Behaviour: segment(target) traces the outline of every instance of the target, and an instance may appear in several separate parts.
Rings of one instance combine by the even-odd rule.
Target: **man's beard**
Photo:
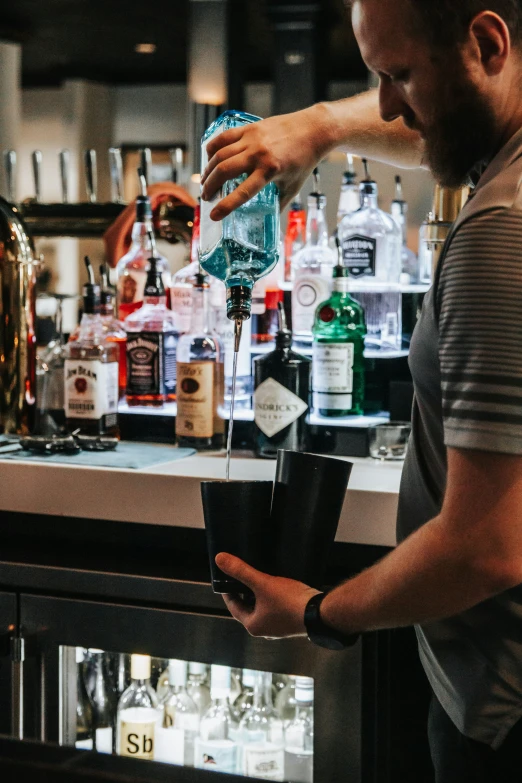
[[[439,184],[446,187],[457,188],[469,183],[470,175],[479,164],[492,158],[497,151],[498,139],[498,131],[495,115],[489,104],[477,91],[474,85],[463,80],[455,82],[455,77],[448,74],[445,87],[437,98],[437,108],[434,116],[425,132],[425,160]]]

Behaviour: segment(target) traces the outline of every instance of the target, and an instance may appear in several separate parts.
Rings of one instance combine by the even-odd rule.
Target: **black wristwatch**
[[[345,635],[337,631],[324,623],[320,615],[320,610],[321,604],[328,593],[315,594],[309,601],[305,609],[304,622],[309,640],[313,643],[321,647],[331,650],[340,651],[352,646],[357,642],[360,636],[359,634]]]

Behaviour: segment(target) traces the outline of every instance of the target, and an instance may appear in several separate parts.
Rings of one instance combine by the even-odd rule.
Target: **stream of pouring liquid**
[[[226,463],[226,480],[230,481],[230,465],[232,445],[232,440],[234,420],[234,410],[236,386],[237,365],[242,329],[242,321],[236,319],[235,324],[235,337],[234,350],[233,373],[231,396],[229,418],[229,425],[227,442]]]

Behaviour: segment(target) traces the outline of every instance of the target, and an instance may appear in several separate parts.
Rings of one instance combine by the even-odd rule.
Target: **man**
[[[522,0],[354,0],[352,10],[354,30],[366,64],[380,77],[378,118],[376,93],[307,110],[225,133],[209,145],[212,158],[203,180],[206,199],[227,179],[247,171],[247,181],[213,209],[215,218],[222,217],[275,178],[286,204],[318,161],[339,143],[353,152],[408,166],[425,162],[443,185],[458,186],[472,177],[478,185],[454,227],[413,339],[410,361],[416,390],[411,444],[403,472],[398,521],[398,547],[378,564],[318,599],[307,585],[262,574],[228,554],[218,555],[219,567],[254,590],[256,601],[254,609],[231,596],[225,598],[230,611],[253,635],[277,637],[306,634],[305,617],[328,638],[415,624],[421,659],[434,693],[428,729],[437,782],[522,781],[522,254]]]

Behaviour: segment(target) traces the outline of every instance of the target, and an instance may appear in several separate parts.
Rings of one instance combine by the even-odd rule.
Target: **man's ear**
[[[511,52],[512,46],[510,31],[502,18],[498,15],[490,11],[484,11],[476,16],[471,23],[470,28],[471,43],[486,73],[491,76],[499,75],[502,71]]]

